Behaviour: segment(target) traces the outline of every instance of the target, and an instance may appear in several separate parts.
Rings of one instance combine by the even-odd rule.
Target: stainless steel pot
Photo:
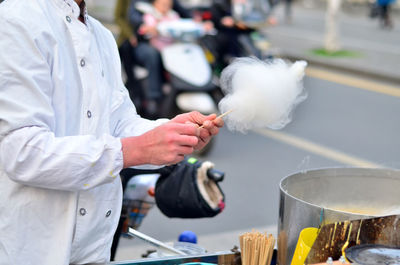
[[[389,169],[342,168],[341,168],[331,168],[327,169],[320,169],[297,173],[284,178],[280,184],[280,204],[278,230],[278,265],[291,264],[293,255],[300,231],[307,227],[318,227],[322,224],[339,221],[363,219],[375,216],[382,216],[400,213],[400,171]]]

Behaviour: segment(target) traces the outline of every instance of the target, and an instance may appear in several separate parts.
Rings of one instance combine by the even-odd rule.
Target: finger
[[[177,151],[179,155],[187,155],[192,154],[194,150],[194,146],[180,146],[178,150]]]
[[[205,120],[203,123],[202,128],[209,130],[212,126],[214,126],[213,122],[211,121],[213,120]]]
[[[219,128],[217,127],[213,121],[206,120],[208,121],[205,121],[203,125],[203,129],[206,129],[210,135],[214,135],[218,133],[219,132]],[[204,137],[204,132],[201,132],[201,136]]]
[[[200,129],[202,128],[197,124],[190,122],[186,122],[186,124],[190,124],[195,126],[196,130],[196,136],[199,137],[201,133]]]
[[[195,150],[198,146],[203,146],[209,142],[211,138],[212,137],[208,137],[202,138],[200,136],[198,145],[195,146]]]
[[[217,115],[215,114],[211,114],[207,116],[206,116],[204,121],[203,122],[202,127],[209,129],[213,126],[215,125],[221,127],[223,126],[223,122],[222,118],[217,117]],[[216,121],[215,123],[213,122]]]
[[[215,118],[213,121],[214,125],[220,128],[222,128],[224,126],[224,122],[222,118]]]
[[[212,115],[205,116],[199,112],[198,111],[194,111],[189,113],[190,115],[191,120],[195,123],[201,126],[204,122],[206,120],[211,120],[215,118],[217,116],[212,116],[216,114],[210,114]]]
[[[210,142],[211,138],[211,136],[203,138],[198,139],[200,140],[199,141],[198,145],[193,148],[196,150],[200,150]]]
[[[219,128],[217,126],[213,126],[213,127],[209,129],[209,133],[212,135],[217,135],[219,132]]]
[[[198,130],[198,126],[196,124],[190,123],[180,124],[182,123],[176,123],[174,124],[175,128],[174,128],[178,134],[183,135],[198,136],[199,132]]]
[[[204,139],[206,139],[211,136],[211,134],[210,129],[205,128],[201,128],[203,129],[200,129],[200,134],[199,138]]]
[[[205,117],[205,120],[210,120],[211,121],[215,119],[216,119],[217,115],[218,114],[212,113],[214,114],[211,114]]]
[[[169,165],[173,165],[178,163],[182,161],[183,159],[184,161],[184,156],[183,154],[179,154],[174,158],[176,159],[174,159],[168,163],[166,164]]]
[[[182,146],[192,146],[192,147],[197,145],[199,140],[200,139],[196,136],[180,135],[176,138],[176,140],[175,141],[177,145]]]

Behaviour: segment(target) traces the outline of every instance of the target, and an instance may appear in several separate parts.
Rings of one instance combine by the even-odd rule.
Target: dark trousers
[[[250,36],[250,32],[241,32],[240,30],[232,29],[223,30],[219,31],[216,37],[217,53],[217,61],[224,65],[228,63],[226,60],[232,57],[252,56],[261,57],[261,53],[254,45],[252,41]]]
[[[131,99],[139,99],[142,97],[142,93],[138,82],[133,72],[133,67],[135,63],[135,60],[133,54],[133,49],[134,49],[128,40],[126,40],[121,44],[119,48],[119,52],[122,64],[123,67],[126,74],[127,79],[125,85],[129,92]]]
[[[161,57],[159,51],[152,46],[146,42],[140,42],[133,50],[133,56],[136,63],[143,67],[148,71],[147,84],[144,93],[145,98],[150,100],[157,100],[161,99],[163,95],[162,91],[163,77],[163,69]]]
[[[121,215],[116,231],[114,235],[111,250],[111,256],[109,260],[114,261],[119,242],[121,234],[122,234],[123,225],[126,219],[126,218]],[[128,182],[136,173],[135,169],[127,168],[129,169],[123,169],[120,173],[122,188],[124,192]]]

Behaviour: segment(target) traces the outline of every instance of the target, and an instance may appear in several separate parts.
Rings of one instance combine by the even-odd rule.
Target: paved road
[[[232,133],[224,129],[218,137],[213,150],[206,159],[214,162],[218,168],[226,171],[226,178],[222,186],[227,198],[227,206],[224,213],[212,219],[192,220],[169,219],[161,215],[157,209],[153,209],[145,220],[140,230],[161,240],[174,240],[182,230],[194,230],[200,237],[200,243],[211,251],[226,250],[238,243],[237,238],[240,232],[256,227],[268,229],[269,232],[276,233],[276,226],[278,218],[279,194],[279,181],[284,177],[293,173],[314,168],[345,166],[380,166],[400,168],[400,140],[398,134],[400,127],[398,116],[400,109],[399,87],[393,87],[367,80],[352,79],[339,73],[326,72],[310,68],[304,84],[308,92],[308,98],[296,110],[293,122],[282,131],[272,131],[250,132],[245,135],[238,133]],[[123,240],[121,249],[118,255],[119,259],[137,258],[138,252],[144,251],[137,240]],[[335,82],[325,80],[324,73],[333,75]],[[363,89],[373,87],[375,91]],[[394,93],[383,94],[386,90]],[[351,82],[351,86],[346,84]]]

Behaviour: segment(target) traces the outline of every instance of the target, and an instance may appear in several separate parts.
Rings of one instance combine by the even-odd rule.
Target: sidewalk
[[[340,34],[342,49],[357,53],[358,57],[329,57],[314,55],[311,50],[323,47],[325,19],[325,9],[321,0],[303,0],[294,2],[293,11],[293,19],[291,24],[285,24],[283,17],[283,5],[278,5],[274,11],[279,22],[278,25],[265,28],[273,53],[278,56],[292,60],[304,59],[312,65],[322,66],[352,73],[385,80],[396,83],[400,83],[400,17],[397,11],[394,15],[394,30],[383,30],[378,27],[378,21],[370,19],[365,5],[351,8],[346,4],[340,16]],[[113,13],[115,0],[88,0],[88,6],[90,14],[99,19],[117,35],[118,28],[113,23]]]
[[[311,50],[323,47],[324,34],[325,28],[325,11],[320,7],[305,7],[303,3],[309,3],[312,1],[296,3],[293,7],[293,18],[291,24],[285,24],[283,16],[284,12],[283,5],[278,6],[274,12],[278,20],[278,25],[266,28],[265,32],[272,46],[272,50],[276,49],[276,55],[293,60],[303,59],[308,61],[312,65],[322,66],[375,78],[378,78],[393,82],[400,83],[400,20],[398,15],[394,17],[394,21],[395,27],[390,30],[378,28],[378,20],[368,18],[368,9],[354,10],[351,13],[348,9],[343,10],[340,16],[340,40],[343,50],[358,53],[357,57],[329,57],[313,54]]]

